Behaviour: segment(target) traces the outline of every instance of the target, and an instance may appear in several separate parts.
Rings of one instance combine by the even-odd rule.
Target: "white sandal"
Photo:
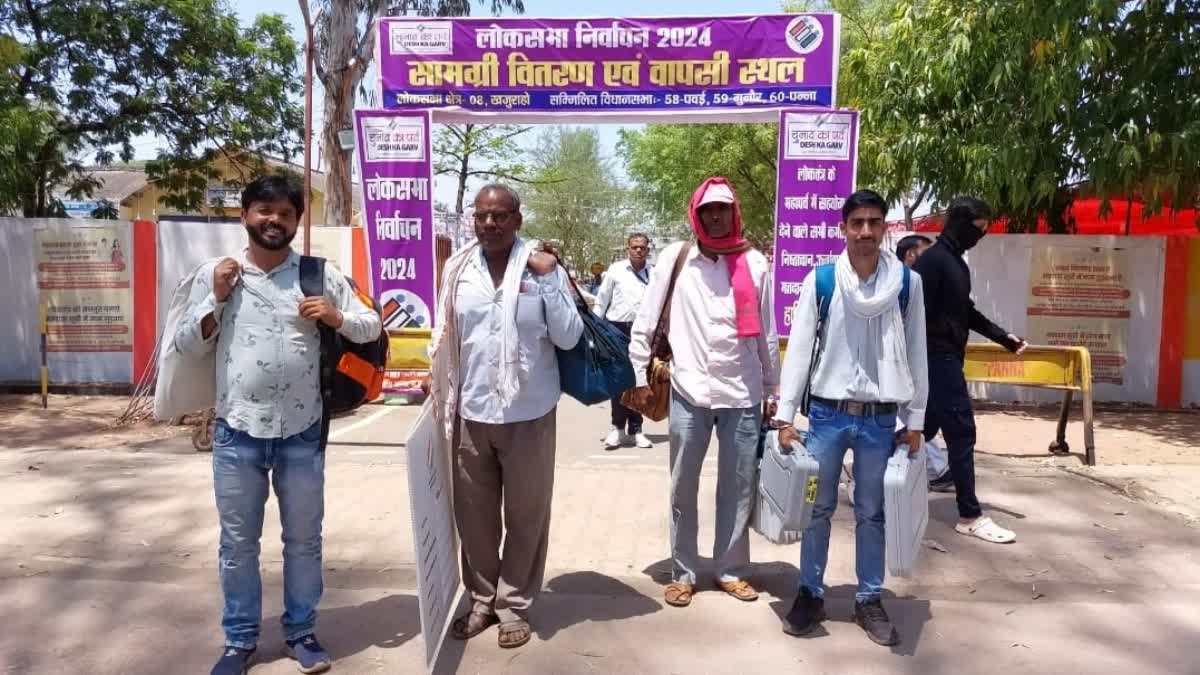
[[[955,529],[958,533],[979,538],[990,543],[1005,544],[1015,542],[1016,538],[1015,533],[998,525],[990,517],[982,516],[969,525],[960,523],[956,524]]]

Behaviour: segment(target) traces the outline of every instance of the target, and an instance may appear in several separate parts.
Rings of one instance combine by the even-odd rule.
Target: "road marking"
[[[384,406],[382,410],[377,411],[365,418],[347,426],[339,428],[330,432],[329,436],[330,440],[339,438],[353,431],[371,424],[388,414],[392,412],[395,408],[388,406]]]

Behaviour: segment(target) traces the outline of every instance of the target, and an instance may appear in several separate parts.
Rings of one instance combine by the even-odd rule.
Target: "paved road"
[[[932,496],[929,534],[949,552],[924,551],[917,577],[888,580],[888,601],[905,643],[893,651],[872,646],[847,619],[853,590],[852,519],[843,504],[836,516],[829,574],[832,619],[813,640],[793,640],[778,630],[794,586],[799,547],[775,547],[756,537],[751,548],[763,600],[746,605],[714,592],[701,593],[687,611],[665,607],[659,599],[667,568],[667,449],[604,451],[599,443],[608,426],[605,406],[589,409],[567,402],[560,408],[558,461],[547,585],[534,616],[537,637],[515,654],[497,649],[494,630],[467,644],[448,644],[439,671],[472,673],[755,673],[784,669],[815,673],[1187,673],[1198,672],[1200,530],[1077,476],[1004,459],[981,458],[981,493],[990,510],[1018,530],[1019,543],[999,548],[953,534],[953,498]],[[0,451],[0,509],[6,516],[0,547],[0,673],[206,673],[220,640],[215,562],[216,532],[208,457],[168,442],[144,451]],[[342,673],[419,673],[425,648],[418,624],[403,437],[417,409],[373,406],[335,424],[327,474],[326,571],[320,630]],[[264,629],[255,674],[296,672],[279,654],[280,557],[278,520],[269,506],[263,539]],[[711,463],[701,496],[701,551],[711,543],[714,489]],[[661,438],[663,425],[650,425],[649,434]]]

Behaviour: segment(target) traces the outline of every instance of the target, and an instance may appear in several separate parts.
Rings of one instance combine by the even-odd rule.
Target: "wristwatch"
[[[792,427],[793,425],[782,420],[777,419],[773,419],[768,422],[768,427],[773,430],[779,430]]]

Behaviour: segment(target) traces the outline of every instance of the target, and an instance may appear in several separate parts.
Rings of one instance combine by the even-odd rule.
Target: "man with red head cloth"
[[[632,329],[630,354],[638,380],[634,403],[648,400],[647,373],[653,337],[663,311],[670,311],[665,326],[672,350],[670,429],[672,583],[665,590],[666,603],[681,607],[690,604],[697,581],[697,495],[701,469],[715,426],[718,442],[718,471],[716,537],[713,553],[715,582],[720,589],[744,602],[757,599],[757,593],[749,584],[750,568],[748,530],[755,491],[755,473],[762,403],[766,394],[775,394],[779,380],[779,350],[774,324],[769,265],[765,257],[743,238],[740,208],[732,186],[725,178],[708,178],[694,193],[688,213],[695,240],[671,244],[662,253]],[[668,290],[678,269],[673,291]]]

